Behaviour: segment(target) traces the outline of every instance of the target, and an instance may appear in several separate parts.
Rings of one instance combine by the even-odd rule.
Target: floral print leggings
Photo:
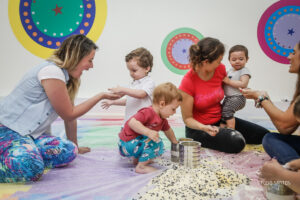
[[[16,132],[0,124],[0,182],[12,183],[13,182],[18,182],[37,181],[42,175],[45,168],[51,168],[64,166],[74,160],[77,154],[78,150],[76,145],[70,141],[61,139],[61,138],[48,135],[42,135],[35,139],[30,136],[22,136]]]

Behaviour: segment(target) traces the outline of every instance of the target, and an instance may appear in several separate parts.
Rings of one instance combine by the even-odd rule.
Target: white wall
[[[157,84],[170,80],[178,86],[182,76],[175,74],[167,69],[162,62],[160,50],[163,40],[169,33],[178,28],[189,27],[197,30],[205,36],[215,37],[219,39],[229,48],[233,45],[240,43],[248,47],[250,59],[247,65],[253,74],[248,87],[267,90],[273,100],[280,100],[284,98],[291,99],[295,88],[296,76],[288,73],[289,65],[280,64],[267,57],[260,48],[257,38],[257,26],[260,18],[264,11],[277,0],[201,0],[111,0],[107,0],[108,12],[106,23],[103,31],[97,43],[100,48],[96,55],[94,62],[94,69],[83,74],[81,87],[78,96],[84,98],[89,97],[112,86],[127,84],[131,81],[124,61],[125,55],[135,48],[143,46],[151,51],[154,57],[154,67],[151,75]],[[40,63],[42,59],[30,53],[18,42],[13,33],[8,20],[8,1],[0,0],[0,22],[1,26],[0,49],[1,70],[0,75],[0,96],[6,96],[13,88],[25,72],[32,67]],[[225,65],[229,67],[226,54],[223,61]]]

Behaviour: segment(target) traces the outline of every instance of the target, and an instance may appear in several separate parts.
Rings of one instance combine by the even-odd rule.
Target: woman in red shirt
[[[246,143],[253,144],[261,144],[263,136],[270,131],[253,123],[237,118],[236,119],[236,130],[223,128],[219,128],[221,117],[221,102],[224,96],[224,91],[222,86],[223,80],[227,76],[225,66],[221,63],[225,50],[224,45],[217,39],[207,37],[202,39],[196,44],[191,46],[189,51],[190,57],[190,63],[192,68],[183,78],[179,88],[182,92],[183,97],[183,101],[181,105],[181,110],[183,119],[186,126],[186,137],[192,138],[197,141],[201,142],[202,146],[208,148],[230,153],[237,153],[243,150]]]

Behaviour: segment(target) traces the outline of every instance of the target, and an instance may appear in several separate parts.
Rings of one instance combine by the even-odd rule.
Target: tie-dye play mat
[[[24,184],[0,184],[0,199],[11,200],[33,200],[68,199],[73,200],[90,199],[94,200],[161,199],[254,199],[265,199],[264,193],[264,189],[257,176],[257,171],[265,161],[270,159],[263,150],[261,145],[247,145],[243,152],[236,154],[227,154],[202,148],[201,153],[201,167],[194,169],[187,169],[170,161],[170,143],[166,138],[163,133],[161,133],[165,146],[166,152],[161,158],[157,159],[153,165],[159,168],[157,172],[149,174],[138,174],[134,172],[134,167],[128,159],[124,159],[119,155],[117,146],[118,136],[122,122],[122,117],[105,114],[106,115],[94,117],[86,115],[78,120],[78,131],[79,145],[92,147],[92,151],[84,155],[80,155],[67,167],[45,170],[44,174],[41,180],[37,182]],[[177,138],[184,137],[184,127],[182,121],[179,117],[174,117],[169,120],[175,132]],[[57,119],[52,128],[54,135],[64,137],[63,121]],[[265,127],[272,129],[269,122],[257,118],[256,122],[265,123]]]

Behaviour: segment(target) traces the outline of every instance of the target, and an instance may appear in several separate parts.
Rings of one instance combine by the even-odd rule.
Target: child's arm
[[[110,100],[106,100],[101,102],[101,107],[104,109],[108,109],[111,105],[115,105],[124,106],[126,105],[126,98],[122,98],[124,99]]]
[[[147,97],[148,94],[147,94],[145,90],[139,89],[134,89],[123,87],[117,86],[119,87],[111,88],[108,90],[116,94],[123,95],[127,95],[132,97],[141,99]]]
[[[164,132],[166,136],[169,140],[171,143],[177,144],[178,142],[175,136],[174,132],[172,128],[168,129],[170,130],[164,131]]]
[[[133,117],[132,117],[129,122],[128,124],[131,129],[137,133],[144,135],[148,137],[155,142],[159,142],[159,136],[158,132],[150,129],[144,126],[141,122],[137,120]]]
[[[250,78],[249,75],[245,74],[246,75],[242,75],[240,78],[240,80],[232,80],[227,77],[226,76],[223,80],[223,82],[226,84],[231,86],[235,88],[245,88],[249,85],[248,84]]]

